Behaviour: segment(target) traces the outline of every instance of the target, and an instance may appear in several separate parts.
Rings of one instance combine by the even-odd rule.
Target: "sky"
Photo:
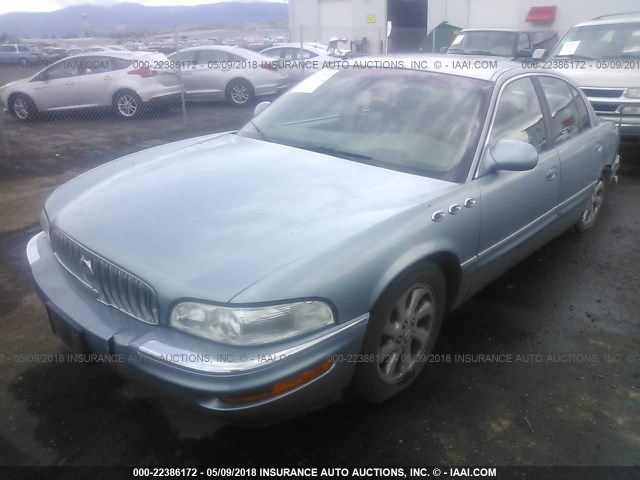
[[[120,3],[124,3],[124,0],[21,0],[17,2],[8,0],[0,0],[0,14],[17,11],[24,12],[48,12],[75,5],[88,4],[98,6],[108,6]],[[127,0],[127,3],[135,3],[150,6],[163,6],[192,5],[213,3],[217,3],[224,0]],[[253,0],[256,1],[265,1],[263,0]]]

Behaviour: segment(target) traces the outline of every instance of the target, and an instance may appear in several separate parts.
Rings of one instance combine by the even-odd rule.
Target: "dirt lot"
[[[65,352],[60,342],[51,334],[44,310],[28,282],[24,248],[29,238],[39,230],[36,220],[44,198],[66,179],[118,156],[178,138],[237,128],[251,116],[250,111],[215,104],[190,107],[186,126],[179,110],[128,124],[107,115],[89,118],[78,114],[65,117],[47,117],[29,125],[4,116],[11,154],[0,158],[0,409],[3,419],[0,434],[0,465],[187,465],[197,464],[242,466],[283,464],[288,466],[369,464],[374,465],[459,464],[500,465],[637,465],[640,461],[640,294],[640,158],[627,158],[619,185],[611,189],[598,226],[587,234],[564,234],[521,264],[448,318],[436,348],[443,361],[430,366],[411,389],[380,407],[348,402],[275,426],[248,429],[227,425],[176,406],[118,377],[108,367],[38,361],[45,354]],[[481,361],[487,354],[511,354],[512,362]]]

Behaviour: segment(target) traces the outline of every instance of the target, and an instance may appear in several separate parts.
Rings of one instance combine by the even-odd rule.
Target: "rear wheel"
[[[579,232],[583,232],[593,227],[596,223],[600,214],[606,190],[605,176],[603,174],[597,182],[588,205],[586,207],[579,221],[575,225],[576,230]]]
[[[441,271],[436,265],[429,263],[409,273],[386,290],[372,311],[368,330],[363,343],[362,358],[374,360],[358,363],[353,384],[357,393],[363,400],[375,403],[379,403],[399,393],[408,387],[420,373],[426,362],[426,357],[432,350],[440,331],[443,319],[445,296],[445,282]]]
[[[115,94],[113,101],[113,106],[117,114],[121,117],[127,119],[132,119],[137,117],[140,115],[142,108],[142,100],[135,92],[129,91],[122,91]]]
[[[226,89],[226,93],[227,99],[232,105],[242,107],[250,105],[253,101],[255,97],[255,92],[251,83],[243,79],[237,79],[230,82]]]
[[[22,94],[18,94],[11,98],[9,106],[10,113],[20,120],[24,121],[28,121],[33,120],[36,114],[37,110],[32,100],[27,96]]]

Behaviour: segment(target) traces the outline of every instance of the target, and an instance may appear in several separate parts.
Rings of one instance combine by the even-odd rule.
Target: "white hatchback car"
[[[32,76],[0,87],[0,101],[13,116],[24,121],[31,120],[39,112],[55,111],[80,108],[112,106],[118,115],[128,119],[137,117],[146,105],[160,103],[166,103],[179,97],[181,89],[177,68],[170,68],[170,63],[165,55],[151,52],[120,52],[112,51],[71,56],[56,62]]]
[[[180,67],[186,93],[188,97],[198,99],[225,99],[233,105],[238,106],[246,106],[251,104],[256,97],[278,93],[289,86],[290,82],[287,73],[278,70],[277,63],[270,58],[253,51],[239,47],[221,46],[198,46],[184,49],[169,55],[169,59]]]

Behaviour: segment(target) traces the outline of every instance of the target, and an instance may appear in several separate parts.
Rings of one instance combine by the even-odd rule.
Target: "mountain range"
[[[21,37],[62,36],[82,36],[89,31],[91,36],[124,33],[160,32],[174,29],[234,27],[249,23],[286,23],[288,16],[288,5],[284,3],[258,2],[221,2],[221,3],[186,6],[146,6],[130,3],[123,3],[106,7],[102,7],[87,5],[73,6],[51,12],[14,12],[0,15],[0,33]]]

